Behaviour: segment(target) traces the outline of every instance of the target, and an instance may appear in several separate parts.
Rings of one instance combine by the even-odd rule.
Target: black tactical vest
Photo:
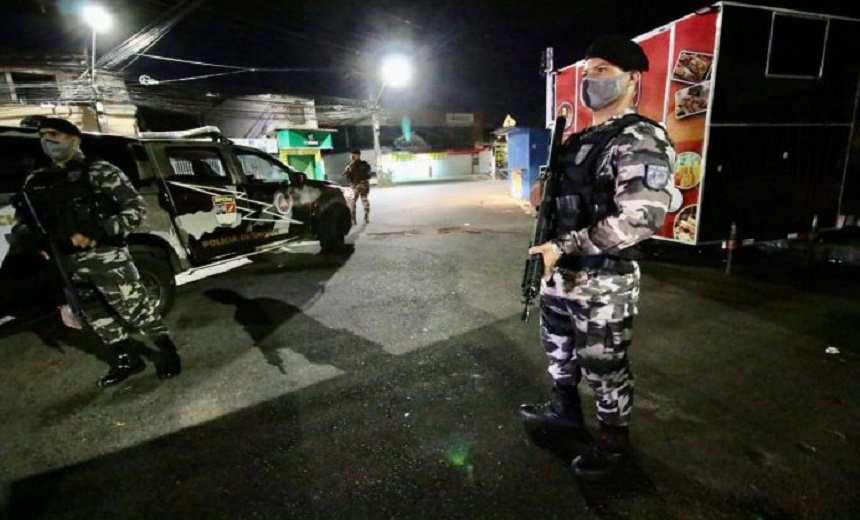
[[[357,183],[370,180],[371,176],[371,168],[368,162],[361,159],[359,159],[350,163],[350,172],[349,179],[351,183]]]
[[[558,236],[571,232],[588,228],[617,211],[617,207],[614,201],[615,185],[615,176],[597,177],[598,162],[607,145],[628,126],[643,121],[659,126],[659,124],[639,114],[630,113],[604,125],[593,127],[572,135],[563,143],[559,158],[560,175],[558,181],[556,204],[558,222],[556,232]]]
[[[65,254],[81,251],[70,244],[69,238],[76,232],[105,245],[124,245],[124,237],[108,237],[101,224],[104,219],[119,212],[119,207],[111,198],[93,189],[88,171],[91,163],[87,161],[72,161],[60,169],[51,167],[37,171],[29,178],[24,187],[38,219],[48,235],[48,239],[54,241]]]

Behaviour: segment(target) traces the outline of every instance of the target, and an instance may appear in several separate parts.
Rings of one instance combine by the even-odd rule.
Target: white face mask
[[[609,78],[585,78],[582,83],[581,96],[583,104],[592,110],[598,110],[609,105],[621,97],[625,90],[624,77],[628,75],[626,71]]]
[[[73,141],[61,141],[42,139],[41,142],[42,151],[53,160],[58,162],[70,157],[74,148],[74,144]]]

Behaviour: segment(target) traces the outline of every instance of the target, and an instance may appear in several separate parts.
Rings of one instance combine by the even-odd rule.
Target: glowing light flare
[[[410,84],[412,79],[413,69],[411,61],[405,56],[401,55],[389,55],[382,61],[381,70],[382,79],[385,85],[395,88],[399,88],[404,87]]]
[[[82,12],[83,21],[96,32],[103,33],[109,31],[113,24],[113,16],[103,7],[96,4],[90,4],[83,7]]]
[[[462,446],[453,446],[447,449],[444,453],[447,460],[453,467],[459,468],[467,466],[468,462],[469,447],[461,445]]]

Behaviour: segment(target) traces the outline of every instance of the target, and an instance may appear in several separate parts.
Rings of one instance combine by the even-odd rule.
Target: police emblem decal
[[[239,220],[239,216],[235,197],[227,195],[218,195],[212,197],[216,221],[222,226],[232,226]]]
[[[594,146],[593,144],[583,144],[579,149],[576,154],[574,161],[576,165],[580,164],[584,161],[588,154]]]
[[[645,177],[644,182],[647,187],[653,190],[659,190],[665,188],[669,181],[670,175],[670,170],[668,166],[660,165],[646,165]]]
[[[273,202],[273,205],[278,212],[282,215],[289,217],[292,213],[292,199],[289,195],[279,191],[275,195]]]

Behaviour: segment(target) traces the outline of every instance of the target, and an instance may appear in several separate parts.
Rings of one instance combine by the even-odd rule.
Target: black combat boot
[[[133,348],[130,338],[108,346],[113,356],[108,372],[98,381],[98,386],[103,387],[108,387],[117,384],[131,376],[144,370],[145,364],[138,354]]]
[[[602,480],[610,476],[618,467],[627,455],[629,451],[629,428],[625,426],[612,426],[601,423],[598,439],[587,446],[584,452],[573,460],[571,464],[571,471],[576,477],[585,480]]]
[[[168,379],[181,373],[181,360],[179,356],[175,345],[169,335],[165,334],[156,338],[154,342],[159,351],[159,353],[155,360],[156,370],[157,377],[161,380]]]
[[[524,422],[574,430],[582,429],[584,424],[579,395],[576,385],[554,385],[553,390],[553,397],[549,402],[538,404],[522,404],[517,410],[517,414]]]

